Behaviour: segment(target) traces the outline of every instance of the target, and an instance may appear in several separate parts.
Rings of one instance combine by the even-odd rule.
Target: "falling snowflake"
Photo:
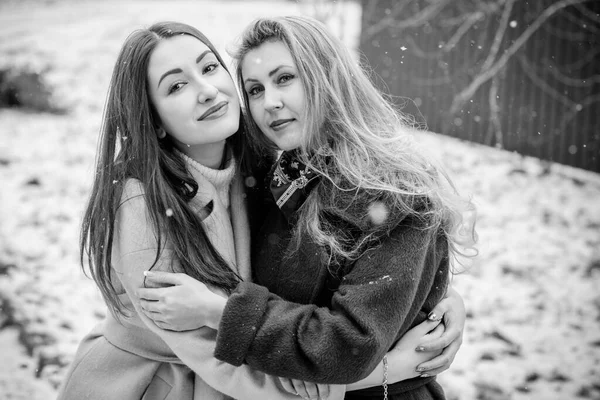
[[[571,145],[570,147],[569,145],[568,152],[573,155],[577,153],[577,146],[573,145]]]
[[[252,176],[250,176],[245,179],[245,183],[246,187],[247,187],[251,188],[255,186],[257,182],[256,183],[256,179]]]
[[[387,206],[381,202],[374,202],[369,205],[368,212],[369,217],[374,225],[379,225],[385,222],[389,214]]]
[[[166,216],[168,217],[172,217],[173,215],[173,210],[170,208],[169,207],[166,211]]]

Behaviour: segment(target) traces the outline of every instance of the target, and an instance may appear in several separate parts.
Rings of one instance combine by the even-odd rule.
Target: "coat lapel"
[[[250,229],[247,211],[247,205],[244,196],[244,186],[240,174],[235,175],[230,192],[230,202],[231,216],[235,247],[236,264],[238,272],[245,281],[251,281],[250,244]]]

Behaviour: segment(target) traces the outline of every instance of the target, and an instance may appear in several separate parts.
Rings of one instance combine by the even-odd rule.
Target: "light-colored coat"
[[[134,290],[145,285],[143,273],[153,264],[156,254],[156,240],[147,212],[142,185],[138,181],[128,180],[125,185],[122,204],[116,218],[113,254],[114,282],[120,298],[131,315],[118,321],[110,314],[82,341],[61,389],[58,400],[111,400],[115,399],[130,400],[166,400],[275,399],[297,400],[298,397],[282,390],[277,378],[253,370],[246,366],[235,367],[214,358],[216,331],[206,328],[183,332],[166,331],[159,328],[142,313]],[[211,240],[226,260],[233,261],[243,279],[250,279],[249,248],[249,227],[241,179],[234,177],[230,192],[231,223],[218,216],[226,209],[213,186],[200,175],[192,172],[201,189],[191,203],[193,209],[199,212],[210,200],[214,201],[213,212],[205,220]],[[168,244],[154,270],[172,271]],[[338,393],[329,398],[343,398],[343,389],[336,387]],[[225,229],[216,229],[227,221]],[[177,262],[172,265],[177,273]],[[219,242],[214,243],[216,234]]]

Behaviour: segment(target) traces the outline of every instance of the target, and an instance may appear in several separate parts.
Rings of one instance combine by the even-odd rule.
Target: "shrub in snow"
[[[63,113],[67,111],[53,104],[51,91],[46,84],[42,73],[29,71],[16,68],[0,69],[0,107],[21,107],[37,111],[56,113]]]

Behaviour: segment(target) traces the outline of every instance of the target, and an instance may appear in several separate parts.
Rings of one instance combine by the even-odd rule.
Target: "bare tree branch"
[[[444,52],[448,52],[453,49],[460,40],[471,28],[475,24],[482,19],[486,15],[482,12],[476,12],[471,14],[470,14],[459,28],[446,44],[444,45],[443,50]],[[511,0],[509,1],[515,1]]]
[[[454,115],[475,93],[480,88],[482,84],[493,78],[506,64],[508,61],[527,41],[548,19],[561,9],[574,5],[590,1],[591,0],[561,0],[551,5],[542,12],[533,22],[515,41],[503,54],[497,61],[486,70],[482,70],[480,74],[474,78],[470,84],[454,96],[449,112],[450,115]]]
[[[500,7],[504,4],[506,0],[497,0],[493,2],[489,1],[479,0],[474,0],[477,5],[476,9],[482,10],[487,14],[489,14],[496,13]]]
[[[550,68],[547,69],[553,77],[558,81],[566,85],[574,87],[590,87],[595,84],[600,83],[600,75],[593,75],[589,77],[577,78],[572,78],[563,74],[557,65],[550,62]]]
[[[543,91],[564,105],[565,105],[568,111],[562,114],[563,116],[560,123],[560,130],[564,131],[573,118],[586,107],[600,101],[600,94],[589,96],[580,101],[574,101],[553,88],[535,73],[535,70],[523,55],[517,58],[521,64],[524,71],[533,83]]]
[[[563,64],[563,68],[572,69],[579,69],[591,62],[594,58],[600,55],[600,47],[598,47],[586,53],[584,57],[572,63],[567,64]],[[544,57],[543,62],[550,64],[553,62],[549,59]]]
[[[401,1],[397,1],[395,2],[393,10],[390,12],[397,16],[401,14],[404,11],[405,7],[411,3],[411,0],[405,0]]]
[[[503,148],[503,137],[502,126],[500,116],[501,107],[498,103],[498,98],[499,80],[497,75],[492,80],[492,82],[488,98],[490,110],[490,124],[488,128],[488,134],[484,144],[491,145],[492,136],[495,136],[496,147]]]
[[[521,56],[516,59],[518,59],[524,72],[535,85],[548,95],[563,104],[569,108],[573,107],[575,104],[570,98],[564,95],[555,89],[547,83],[544,79],[540,77],[535,73],[535,69],[527,60],[525,56]]]
[[[566,18],[575,25],[580,28],[583,28],[588,31],[594,34],[600,34],[600,27],[596,26],[595,26],[594,22],[590,21],[587,21],[580,17],[573,15],[569,13],[565,13],[564,16]],[[596,22],[600,22],[600,21],[596,21]]]
[[[477,14],[482,13],[484,17],[487,16],[493,15],[498,12],[500,8],[506,0],[498,0],[493,3],[489,3],[479,0],[477,2],[476,11],[464,10],[458,16],[454,17],[445,18],[440,21],[439,24],[442,27],[454,27],[463,24],[465,20],[469,18],[473,14]]]
[[[459,8],[459,15],[456,17],[449,17],[445,18],[439,22],[440,26],[445,27],[451,27],[459,25],[464,21],[464,19],[475,12],[480,12],[484,14],[484,16],[490,16],[496,14],[502,7],[507,0],[472,0],[468,1],[460,1],[456,3]],[[466,3],[469,7],[463,7]]]
[[[460,40],[472,27],[472,26],[485,17],[485,13],[478,11],[461,17],[462,24],[449,41],[440,47],[441,50],[429,52],[422,50],[411,36],[407,35],[405,39],[410,45],[412,52],[420,58],[431,59],[435,59],[450,51],[457,45]]]
[[[574,107],[570,108],[570,109],[567,113],[563,114],[563,118],[561,122],[561,126],[560,127],[561,131],[565,131],[567,126],[575,116],[579,113],[585,108],[595,103],[600,102],[600,93],[590,96],[586,97],[583,101],[576,103]]]
[[[600,24],[600,15],[591,11],[591,10],[587,8],[580,4],[574,5],[574,7],[581,13],[583,17],[587,18],[591,22]]]
[[[569,31],[562,30],[555,27],[550,24],[546,24],[543,28],[545,31],[558,38],[568,40],[572,42],[579,42],[584,41],[589,38],[590,34],[584,31],[579,32]]]
[[[396,19],[399,13],[396,10],[384,18],[378,23],[366,29],[365,33],[366,37],[371,37],[389,27],[399,30],[420,26],[425,22],[429,21],[439,14],[439,12],[448,4],[453,0],[435,0],[434,2],[416,14],[407,19],[398,21]]]
[[[483,64],[481,68],[482,71],[488,70],[491,66],[496,58],[503,39],[508,25],[510,16],[515,0],[507,0],[501,18],[498,29],[497,30],[490,51],[486,60]]]

